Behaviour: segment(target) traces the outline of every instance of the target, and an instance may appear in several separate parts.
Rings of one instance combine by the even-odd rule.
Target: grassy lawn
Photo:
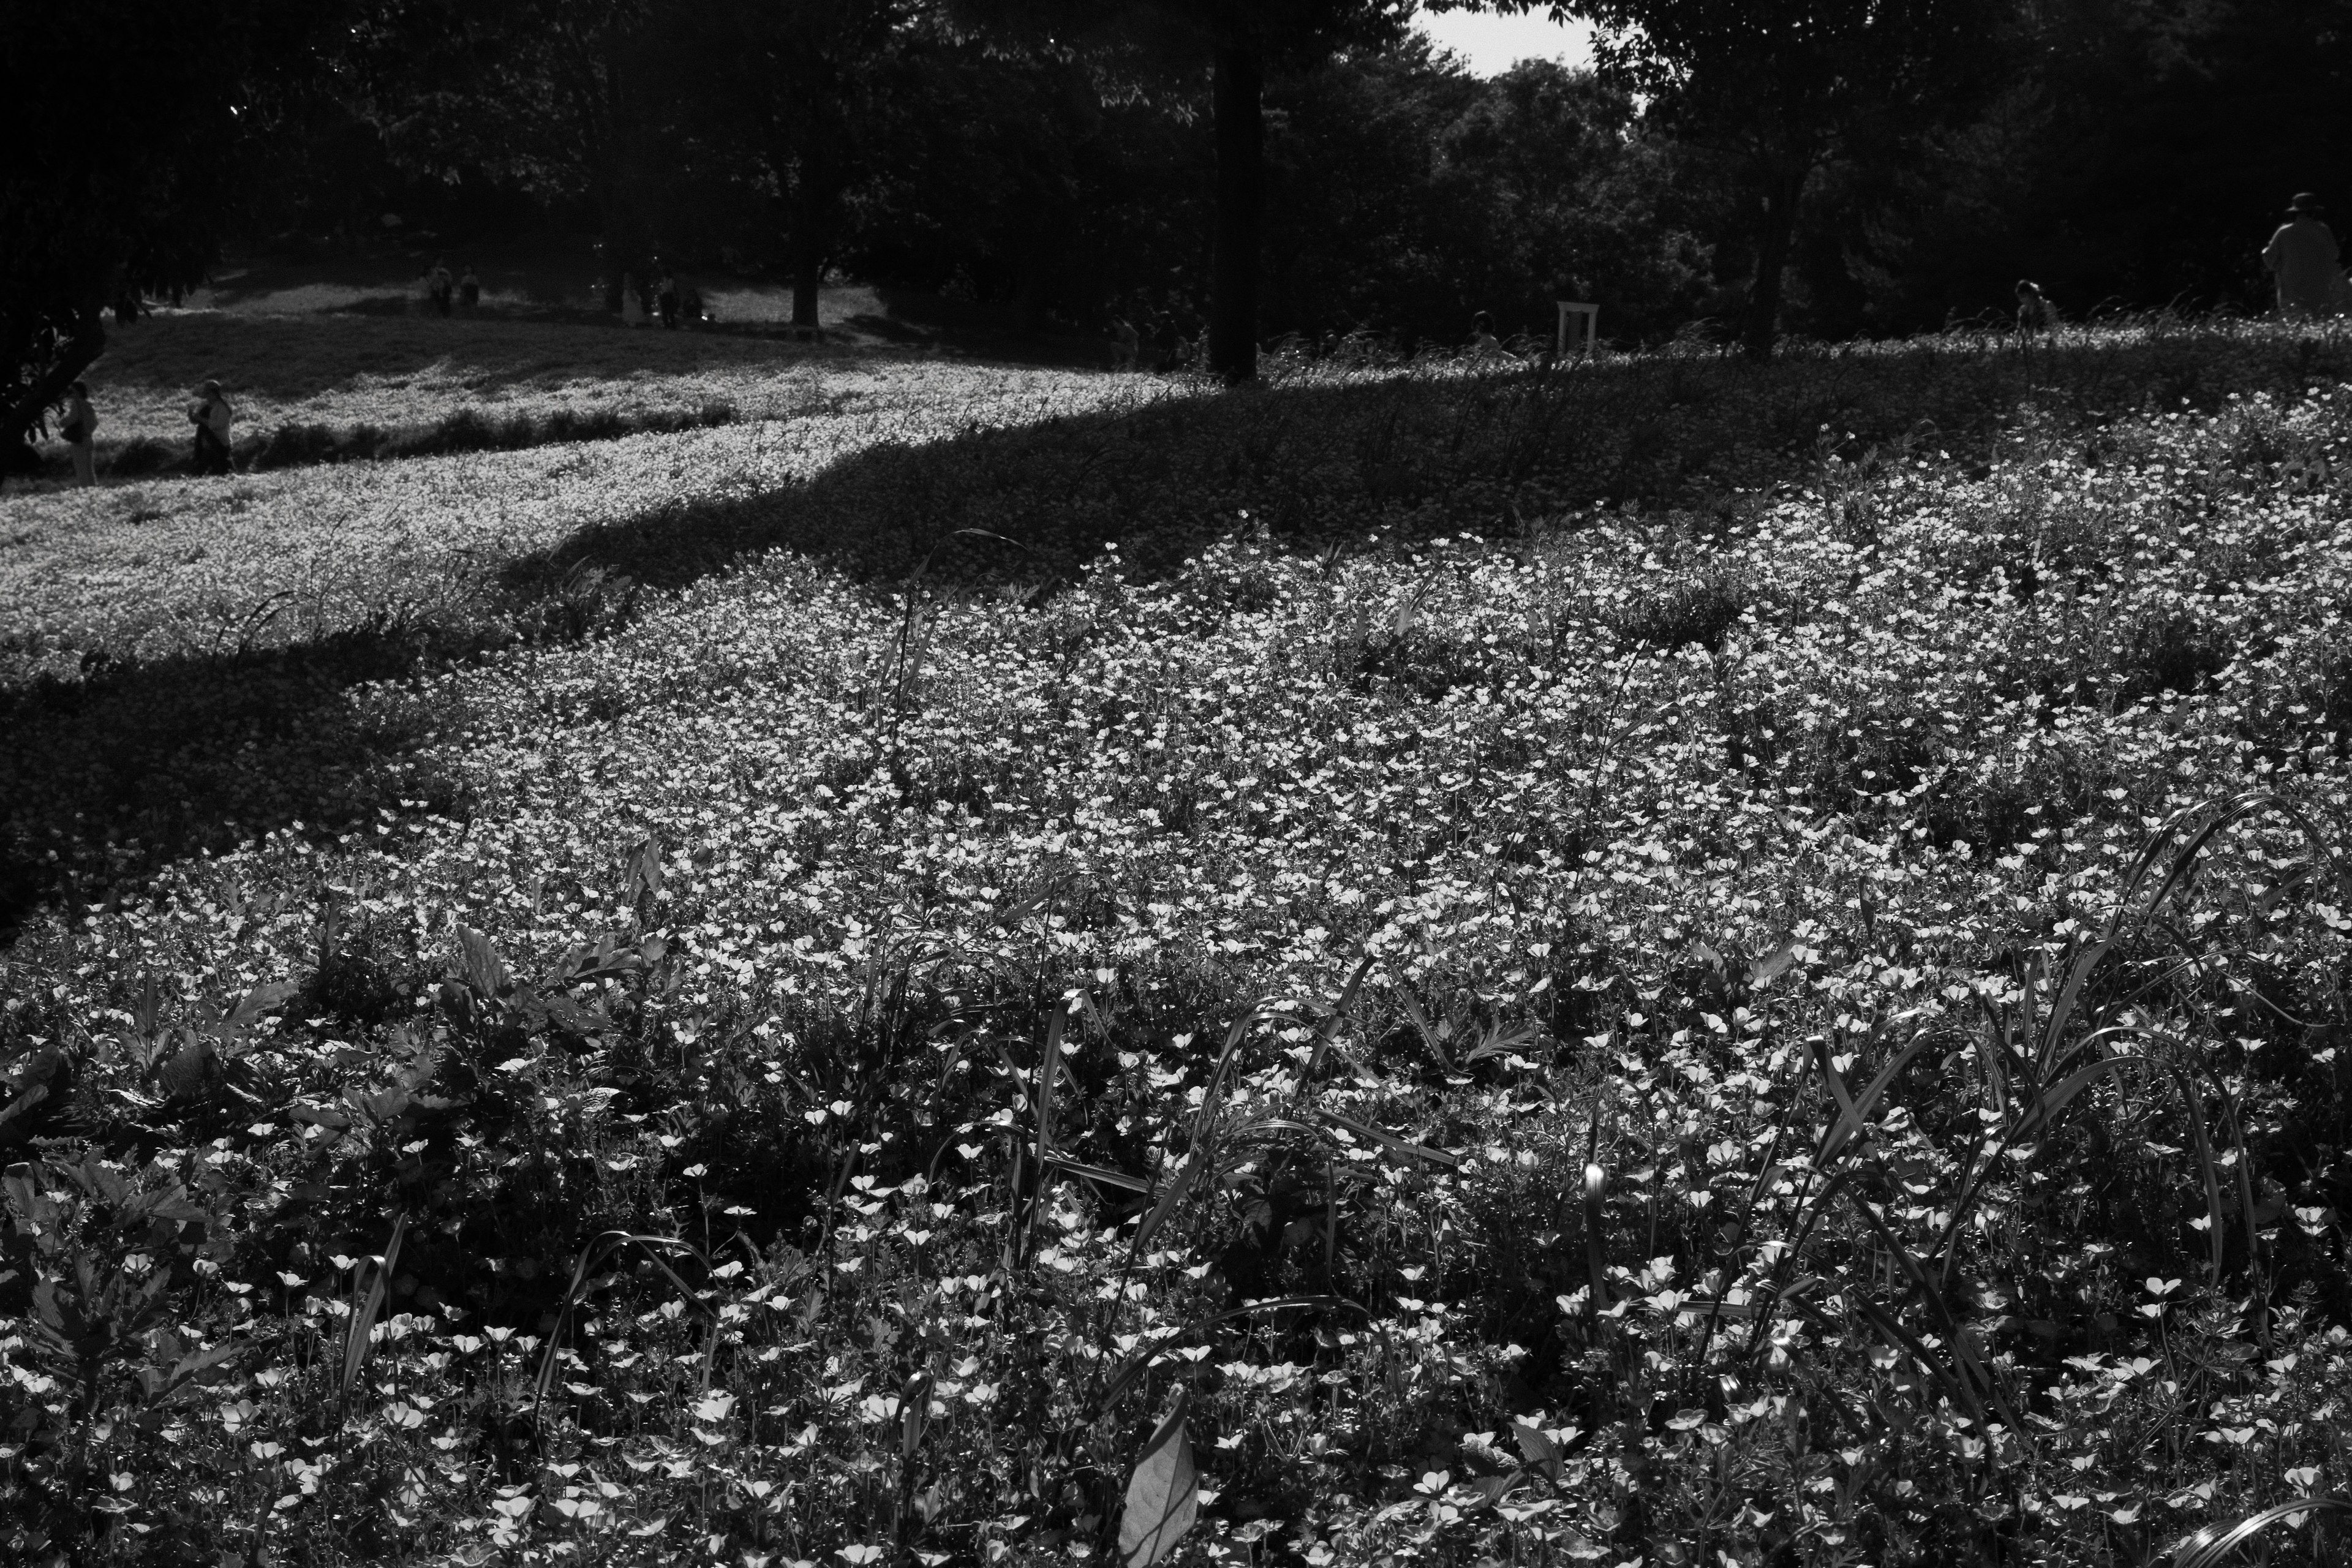
[[[1192,1563],[2145,1563],[2195,1529],[2352,1483],[2344,1143],[2352,762],[2352,343],[2316,330],[2153,324],[2016,347],[1960,338],[1744,363],[1658,355],[1558,372],[1288,365],[1255,392],[933,363],[676,358],[641,395],[790,399],[716,429],[0,500],[0,796],[13,942],[0,952],[1,1135],[5,1539],[29,1561],[1097,1562],[1165,1516]],[[634,363],[500,339],[518,396],[638,396]],[[363,388],[288,367],[283,394],[306,421],[359,420]],[[2341,1527],[2317,1508],[2265,1533],[2276,1561],[2327,1561]],[[446,355],[446,385],[503,374],[478,346]],[[397,345],[444,323],[350,321]]]
[[[519,448],[569,440],[782,419],[876,398],[893,404],[908,378],[928,379],[922,356],[835,342],[812,345],[765,337],[621,328],[618,324],[325,313],[247,314],[205,310],[160,314],[111,333],[107,352],[87,375],[102,422],[96,445],[100,479],[114,482],[185,468],[190,440],[186,410],[204,379],[218,379],[237,412],[233,442],[241,469],[266,470],[343,459]],[[35,489],[68,489],[59,446]]]

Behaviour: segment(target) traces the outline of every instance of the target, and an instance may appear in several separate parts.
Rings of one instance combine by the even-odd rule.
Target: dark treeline
[[[1533,63],[1482,81],[1412,31],[1412,0],[223,0],[197,41],[159,39],[134,0],[43,8],[8,0],[12,167],[0,176],[0,297],[16,437],[96,343],[109,295],[191,282],[223,244],[380,237],[385,211],[450,237],[552,229],[593,239],[614,302],[624,272],[730,264],[790,279],[804,321],[828,273],[987,303],[1022,327],[1101,331],[1115,314],[1193,334],[1226,321],[1220,369],[1245,376],[1258,340],[1364,330],[1400,342],[1460,342],[1479,310],[1503,332],[1549,331],[1557,298],[1601,300],[1606,336],[1625,342],[1710,331],[1768,353],[1776,331],[1830,337],[1904,332],[2009,308],[2017,278],[2036,278],[2062,308],[2260,305],[2259,245],[2292,192],[2352,198],[2336,163],[2352,131],[2351,0],[1568,0],[1604,29],[1598,71]]]
[[[1029,324],[1092,327],[1142,298],[1206,310],[1215,193],[1211,79],[1196,63],[1025,47],[943,5],[898,0],[412,0],[381,6],[342,124],[301,147],[307,177],[277,182],[282,227],[365,231],[388,208],[446,230],[552,219],[598,235],[613,277],[657,253],[688,263],[736,254],[810,285],[825,270],[1012,305]],[[2011,304],[2015,279],[2034,276],[2064,307],[2259,305],[2266,285],[2255,254],[2290,193],[2351,194],[2335,150],[2352,146],[2352,0],[2009,0],[1948,7],[1974,52],[1924,62],[1960,89],[1917,119],[1832,139],[1797,203],[1777,326],[1825,338],[1914,331]],[[1601,299],[1611,336],[1655,340],[1704,319],[1737,331],[1755,286],[1761,215],[1751,161],[1673,95],[1538,62],[1484,81],[1412,35],[1267,72],[1259,335],[1367,329],[1404,339],[1458,340],[1482,308],[1504,329],[1549,330],[1553,299]],[[1812,5],[1735,3],[1766,26]]]

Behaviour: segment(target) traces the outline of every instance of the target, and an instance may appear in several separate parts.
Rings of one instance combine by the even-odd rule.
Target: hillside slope
[[[189,1557],[1043,1562],[1108,1553],[1155,1500],[1129,1472],[1164,1415],[1200,1474],[1185,1561],[2143,1562],[2192,1528],[2346,1484],[2345,1016],[2352,396],[2326,339],[2224,329],[2075,341],[2037,365],[1932,343],[1774,368],[1641,361],[1576,377],[1307,370],[1260,395],[1039,408],[770,470],[671,510],[607,477],[556,525],[492,541],[445,597],[372,631],[364,563],[299,626],[217,656],[131,600],[236,607],[260,585],[28,572],[20,603],[74,606],[73,658],[18,646],[17,709],[58,739],[7,781],[14,839],[41,898],[0,960],[6,1102],[9,1506],[26,1550]],[[237,724],[176,730],[156,709],[245,689]],[[705,451],[698,435],[596,448],[651,466]],[[424,532],[526,470],[482,464]],[[2324,1552],[2315,1511],[2269,1536],[2288,1558]]]

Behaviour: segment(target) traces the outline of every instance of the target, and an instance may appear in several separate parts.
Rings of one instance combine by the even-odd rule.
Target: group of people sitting
[[[1178,371],[1191,367],[1198,350],[1198,321],[1178,305],[1155,310],[1148,302],[1128,313],[1113,313],[1109,324],[1115,368],[1121,370]]]
[[[650,285],[641,286],[635,272],[625,272],[620,282],[620,310],[624,326],[642,327],[657,319],[666,329],[676,330],[681,323],[698,329],[708,321],[699,290],[690,285],[682,287],[669,270],[656,260]]]

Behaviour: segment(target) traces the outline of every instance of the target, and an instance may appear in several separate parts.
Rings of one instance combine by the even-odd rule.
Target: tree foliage
[[[0,34],[0,127],[9,155],[0,171],[0,454],[15,459],[30,433],[105,343],[101,311],[126,291],[168,292],[198,282],[250,195],[242,177],[254,156],[311,92],[332,84],[331,59],[319,53],[338,7],[293,0],[228,0],[207,10],[203,26],[157,26],[152,8],[126,0],[94,0],[66,6],[10,4]]]
[[[1595,55],[1609,78],[1654,100],[1654,112],[1693,147],[1721,159],[1745,208],[1755,258],[1742,334],[1751,354],[1769,356],[1780,327],[1782,283],[1809,191],[1824,164],[1852,153],[1880,159],[1916,143],[1924,133],[1970,107],[1989,88],[2012,0],[1558,0],[1549,13],[1595,24]],[[1527,0],[1496,0],[1498,11],[1528,11]]]
[[[1109,53],[1142,69],[1180,76],[1208,70],[1215,163],[1208,341],[1209,367],[1230,382],[1246,382],[1256,374],[1265,199],[1265,94],[1269,71],[1326,58],[1337,51],[1392,47],[1401,41],[1419,0],[964,0],[964,11],[1013,36]]]

